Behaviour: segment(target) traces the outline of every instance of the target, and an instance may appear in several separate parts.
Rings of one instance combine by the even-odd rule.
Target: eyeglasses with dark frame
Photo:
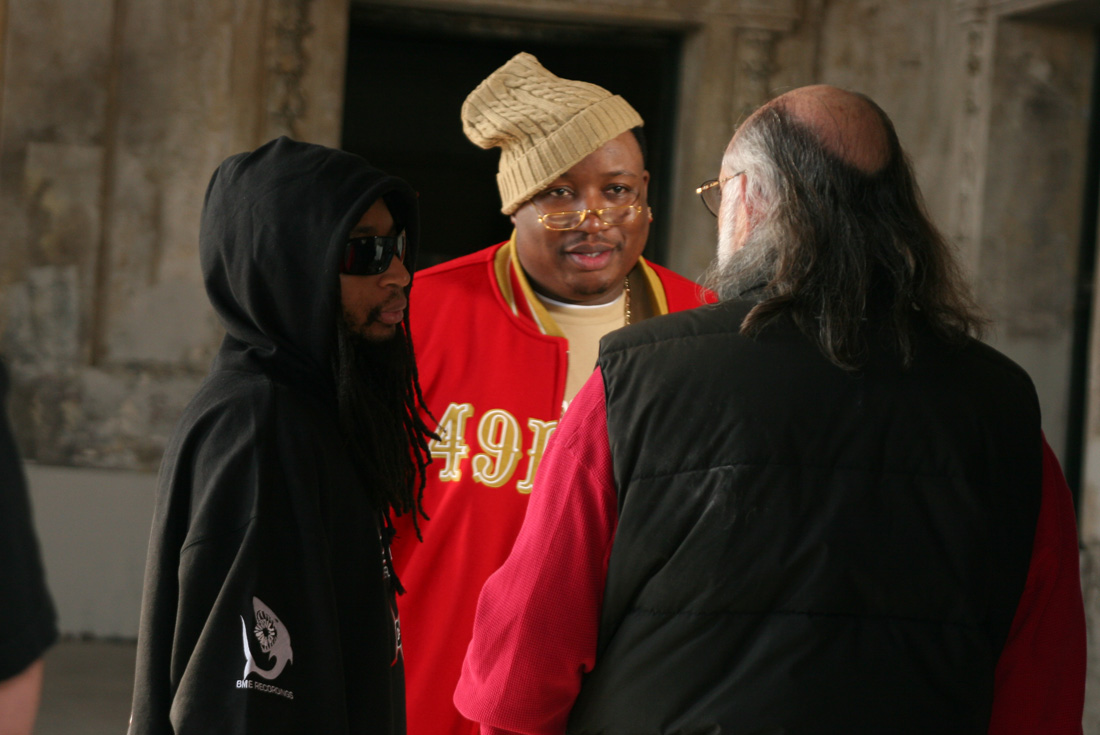
[[[345,246],[339,272],[346,275],[377,275],[385,272],[389,267],[395,254],[399,260],[404,261],[407,245],[407,234],[403,231],[396,235],[390,236],[371,236],[350,238]]]
[[[731,175],[715,179],[708,180],[702,183],[696,190],[706,208],[713,216],[717,217],[720,210],[722,191],[722,186],[728,181],[736,177],[745,173],[745,171],[739,171]]]
[[[546,229],[553,231],[566,231],[575,229],[581,226],[589,214],[595,215],[602,223],[608,226],[617,226],[626,224],[632,221],[643,209],[642,205],[632,204],[593,209],[586,209],[574,211],[543,213],[532,200],[535,211],[539,213],[538,220]]]

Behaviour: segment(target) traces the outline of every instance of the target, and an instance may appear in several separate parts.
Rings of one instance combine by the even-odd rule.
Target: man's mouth
[[[617,250],[615,246],[596,244],[594,245],[583,245],[572,248],[565,252],[565,259],[578,269],[588,271],[598,270],[607,266]]]
[[[386,303],[377,308],[376,320],[389,325],[395,325],[403,322],[405,310],[407,306],[407,300],[403,297],[400,299]]]

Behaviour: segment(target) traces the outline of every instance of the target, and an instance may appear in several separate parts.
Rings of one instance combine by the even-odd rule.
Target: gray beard
[[[703,285],[713,291],[721,301],[743,298],[747,293],[770,283],[776,275],[778,258],[776,249],[761,239],[749,237],[745,245],[731,254],[727,240],[720,236],[719,241],[719,254],[711,263],[704,275]]]

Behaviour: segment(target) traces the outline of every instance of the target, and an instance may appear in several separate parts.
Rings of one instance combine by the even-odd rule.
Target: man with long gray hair
[[[1036,392],[1024,370],[975,338],[983,324],[945,241],[925,215],[911,169],[886,114],[866,97],[824,85],[794,90],[763,106],[740,127],[725,154],[720,177],[699,188],[719,223],[718,259],[708,278],[722,302],[632,326],[603,338],[597,371],[576,398],[547,449],[521,533],[507,562],[485,585],[455,701],[460,711],[492,732],[575,733],[1081,733],[1086,641],[1073,507],[1060,467],[1042,435]]]

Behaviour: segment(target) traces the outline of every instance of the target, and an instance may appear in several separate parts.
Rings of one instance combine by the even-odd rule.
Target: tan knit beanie
[[[466,99],[461,111],[464,132],[471,141],[482,148],[502,148],[497,179],[504,214],[510,214],[549,183],[607,142],[630,129],[643,124],[642,118],[623,98],[593,84],[559,78],[544,68],[532,54],[519,53],[483,81]]]

